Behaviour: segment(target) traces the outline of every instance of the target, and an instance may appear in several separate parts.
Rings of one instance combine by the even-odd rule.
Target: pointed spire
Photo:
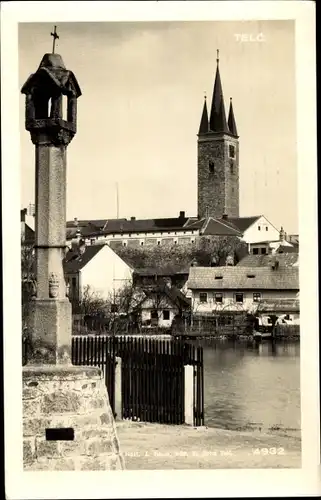
[[[236,125],[233,108],[232,102],[232,98],[230,98],[230,104],[228,120],[228,124],[229,130],[234,136],[238,136],[237,131]]]
[[[199,130],[198,135],[202,135],[207,133],[208,131],[208,115],[207,106],[206,95],[205,93],[204,99],[204,103]]]
[[[224,101],[221,81],[219,69],[219,50],[217,50],[217,66],[214,86],[212,102],[210,120],[210,130],[214,132],[229,132],[226,120]]]

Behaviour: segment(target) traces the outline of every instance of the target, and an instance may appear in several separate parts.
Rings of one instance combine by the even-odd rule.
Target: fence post
[[[184,365],[185,388],[184,406],[185,420],[185,424],[190,425],[194,425],[194,402],[193,398],[194,388],[194,367],[191,365]]]
[[[120,357],[115,357],[115,411],[117,421],[122,419],[122,379],[121,381],[122,373],[122,361]]]

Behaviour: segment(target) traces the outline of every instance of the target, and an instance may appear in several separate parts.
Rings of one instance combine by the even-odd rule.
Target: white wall
[[[246,291],[242,292],[242,290],[238,291],[243,294],[243,303],[239,303],[235,302],[235,292],[238,293],[237,289],[232,291],[208,290],[204,290],[207,294],[207,303],[201,303],[199,298],[200,296],[200,291],[192,290],[192,312],[195,314],[208,313],[212,313],[213,310],[217,311],[224,310],[236,310],[252,312],[256,309],[257,303],[253,301],[253,293],[261,293],[261,300],[270,299],[295,299],[299,297],[298,293],[294,291],[279,290],[271,291],[256,289],[258,290]],[[215,302],[215,293],[223,293],[223,302],[219,303]]]
[[[174,318],[177,313],[178,315],[178,309],[165,297],[161,299],[156,308],[158,313],[158,327],[170,327]],[[151,313],[155,308],[155,302],[151,299],[146,299],[142,305],[142,322],[144,322],[151,319]],[[163,310],[169,310],[170,315],[168,320],[163,320]]]
[[[155,246],[159,244],[163,245],[169,240],[175,244],[181,244],[181,238],[186,238],[186,242],[193,242],[199,234],[199,230],[188,230],[183,228],[180,230],[172,231],[168,232],[168,231],[144,233],[145,232],[137,233],[131,233],[130,237],[128,233],[117,233],[113,236],[112,234],[99,236],[93,238],[93,244],[102,243],[112,244],[113,240],[120,243],[123,245],[130,246],[132,240],[138,240],[137,246],[144,246],[146,243],[151,244],[152,239]],[[87,237],[86,244],[91,244],[91,239]]]
[[[82,288],[88,285],[94,290],[99,293],[102,297],[107,298],[115,291],[116,292],[128,284],[132,284],[132,274],[133,272],[129,266],[106,244],[89,262],[81,271]]]
[[[279,240],[279,230],[272,225],[264,216],[261,216],[256,222],[245,231],[243,236],[243,240],[248,243],[263,241],[275,241]]]

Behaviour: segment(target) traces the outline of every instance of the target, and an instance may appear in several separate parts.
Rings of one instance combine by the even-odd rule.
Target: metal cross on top
[[[52,52],[54,55],[55,49],[55,45],[56,39],[59,39],[59,37],[56,31],[56,26],[54,26],[54,32],[51,32],[51,36],[53,36],[53,47]]]

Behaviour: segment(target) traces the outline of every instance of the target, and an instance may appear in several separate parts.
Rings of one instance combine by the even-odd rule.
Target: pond
[[[203,346],[204,352],[204,393],[205,425],[232,430],[291,431],[300,431],[300,342],[281,342],[273,344],[269,341],[264,341],[258,345],[241,342],[233,342],[214,340],[205,340],[197,343]]]

